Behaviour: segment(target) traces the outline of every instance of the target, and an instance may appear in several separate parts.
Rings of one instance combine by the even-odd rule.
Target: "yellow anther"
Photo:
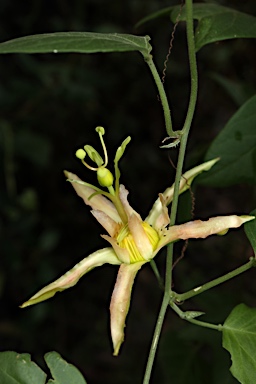
[[[83,160],[85,158],[86,154],[86,152],[82,149],[78,149],[75,154],[78,159]]]
[[[142,225],[143,227],[154,250],[156,249],[160,239],[158,234],[156,230],[150,226],[147,222],[143,222]]]

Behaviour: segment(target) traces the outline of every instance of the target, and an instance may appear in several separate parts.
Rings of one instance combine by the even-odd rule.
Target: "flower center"
[[[138,249],[138,248],[134,240],[132,235],[129,230],[128,224],[126,224],[120,231],[118,234],[117,238],[117,242],[120,247],[124,248],[129,252],[130,260],[131,263],[134,263],[142,261],[148,261],[142,255]],[[153,250],[154,251],[157,247],[158,241],[159,243],[159,238],[158,234],[148,223],[144,222],[142,222],[142,226],[152,246]]]

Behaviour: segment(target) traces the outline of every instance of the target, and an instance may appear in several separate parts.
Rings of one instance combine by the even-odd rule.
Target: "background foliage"
[[[131,134],[132,142],[122,163],[122,180],[130,191],[130,201],[142,214],[146,214],[157,193],[173,182],[174,170],[169,158],[175,163],[176,151],[157,150],[165,134],[161,106],[147,68],[137,53],[82,55],[78,54],[16,55],[1,56],[0,71],[3,75],[0,87],[0,167],[2,186],[0,192],[1,230],[0,289],[1,310],[0,327],[0,348],[30,353],[45,370],[43,354],[54,349],[79,368],[89,383],[131,383],[135,377],[141,377],[161,297],[161,293],[150,268],[146,267],[139,276],[126,330],[126,341],[119,358],[113,358],[108,331],[108,306],[116,273],[115,268],[106,266],[90,273],[73,289],[57,296],[53,300],[22,311],[17,306],[39,288],[56,277],[101,245],[99,238],[100,228],[90,217],[89,211],[75,195],[64,179],[62,169],[73,170],[86,180],[94,181],[93,175],[83,169],[74,157],[75,150],[83,143],[97,144],[94,128],[102,124],[107,130],[108,145],[112,154],[123,138]],[[173,25],[167,17],[144,25],[135,31],[134,26],[138,20],[154,10],[174,4],[166,1],[72,1],[53,1],[50,5],[40,0],[25,2],[3,0],[0,12],[1,18],[0,31],[1,41],[30,34],[63,31],[84,31],[150,34],[158,67],[162,69]],[[243,39],[222,42],[204,47],[198,54],[200,83],[199,101],[189,144],[186,169],[202,161],[212,140],[242,103],[255,93],[255,40]],[[191,383],[236,383],[227,370],[230,364],[228,352],[220,349],[221,341],[214,331],[199,329],[182,321],[171,314],[166,320],[154,375],[156,382],[168,383],[172,376],[177,383],[185,383],[188,377]],[[190,242],[185,259],[175,268],[175,290],[182,291],[200,284],[245,262],[253,252],[241,230],[238,236],[232,231],[226,237],[209,239],[205,242]],[[249,273],[192,300],[187,304],[189,309],[198,309],[207,313],[205,320],[222,322],[234,306],[242,301],[256,307],[254,270]],[[205,187],[197,187],[195,216],[202,219],[215,214],[248,213],[255,202],[252,190],[244,183],[226,188],[220,189]],[[169,91],[176,129],[181,125],[186,111],[189,81],[184,24],[180,23],[176,33],[166,81]],[[255,2],[221,1],[217,3],[256,15]],[[180,201],[179,221],[187,220],[191,204],[189,192]],[[180,245],[176,249],[177,258],[182,250]],[[163,261],[160,255],[157,261],[161,267]]]

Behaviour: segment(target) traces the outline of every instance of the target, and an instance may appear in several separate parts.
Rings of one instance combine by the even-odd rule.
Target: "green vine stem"
[[[186,0],[186,20],[187,24],[186,28],[188,49],[189,61],[191,77],[191,86],[190,97],[187,114],[184,125],[182,130],[182,134],[180,143],[180,147],[175,178],[174,193],[171,211],[170,220],[170,226],[174,225],[176,220],[177,211],[179,195],[179,185],[181,177],[185,154],[189,131],[191,126],[195,110],[198,88],[198,80],[196,59],[195,48],[194,36],[193,19],[193,0]],[[172,276],[173,254],[173,244],[169,244],[167,251],[166,272],[165,291],[170,292],[172,284]]]
[[[183,301],[193,297],[204,292],[205,291],[225,282],[242,273],[253,267],[256,267],[256,259],[252,257],[247,263],[228,273],[205,284],[188,291],[182,294],[178,294],[174,293],[175,301],[178,302],[183,302]]]
[[[160,288],[164,291],[164,285],[163,280],[161,276],[157,266],[154,260],[153,259],[150,261],[151,267],[155,275],[158,282]]]
[[[156,352],[161,332],[164,319],[165,318],[166,310],[169,304],[169,295],[165,295],[167,294],[165,292],[164,296],[158,316],[157,322],[155,328],[151,346],[149,354],[146,368],[144,377],[143,384],[149,384],[152,370],[154,362]]]
[[[198,81],[194,39],[193,18],[193,0],[186,0],[186,19],[187,25],[186,29],[190,70],[191,76],[191,85],[189,105],[184,125],[182,131],[179,131],[178,136],[179,138],[181,134],[180,146],[175,181],[174,194],[170,218],[170,225],[174,225],[176,218],[179,194],[179,185],[181,177],[185,154],[188,136],[194,114],[196,104],[198,87]],[[168,308],[172,294],[171,290],[172,280],[173,248],[172,242],[168,247],[167,252],[166,268],[165,289],[164,295],[161,306],[156,325],[150,350],[144,377],[143,384],[149,384],[150,379],[160,335],[167,308]],[[172,129],[171,117],[168,102],[163,85],[151,58],[146,60],[150,68],[158,89],[164,112],[166,125],[166,129],[168,136],[177,137],[177,132],[175,133]]]
[[[176,135],[172,128],[172,124],[171,113],[167,97],[165,92],[164,87],[158,72],[154,63],[151,55],[144,57],[145,61],[148,65],[156,84],[159,94],[163,109],[165,121],[165,125],[168,136],[175,137],[176,137]]]

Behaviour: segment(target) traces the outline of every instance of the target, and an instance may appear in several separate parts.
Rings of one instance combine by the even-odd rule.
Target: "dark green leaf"
[[[60,32],[58,33],[42,34],[23,37],[0,43],[0,53],[63,53],[72,52],[85,53],[108,52],[140,51],[144,56],[148,55],[152,48],[149,42],[150,38],[147,36],[144,37],[126,34],[111,33],[111,34],[85,32]]]
[[[195,43],[197,51],[205,45],[211,43],[223,40],[238,38],[256,38],[256,18],[250,15],[225,7],[215,4],[194,4],[193,9],[193,18],[199,21],[195,33]],[[181,9],[180,5],[166,8],[150,15],[141,20],[137,25],[137,26],[154,19],[162,16],[169,15],[174,24],[177,20],[185,21],[186,17],[185,6]]]
[[[236,112],[216,138],[214,139],[207,152],[205,158],[207,160],[218,157],[220,157],[220,161],[216,164],[214,168],[205,174],[200,176],[199,183],[206,185],[217,186],[227,186],[243,182],[252,183],[256,182],[256,103],[256,96],[253,96]]]
[[[33,362],[31,362],[31,358],[29,354],[19,354],[15,352],[7,351],[9,352],[0,352],[0,384],[45,384],[46,374]]]
[[[231,355],[232,361],[231,371],[234,377],[238,379],[243,384],[254,384],[256,379],[256,356],[255,352],[256,338],[256,308],[250,308],[243,304],[240,304],[234,308],[226,320],[223,327],[223,347],[228,350]]]
[[[246,223],[245,224],[244,226],[245,232],[251,244],[256,256],[256,219]],[[249,214],[256,217],[256,209]]]
[[[87,384],[82,375],[76,367],[71,364],[69,364],[64,360],[62,358],[57,352],[50,352],[45,355],[45,360],[52,374],[53,380],[49,380],[47,384]]]

